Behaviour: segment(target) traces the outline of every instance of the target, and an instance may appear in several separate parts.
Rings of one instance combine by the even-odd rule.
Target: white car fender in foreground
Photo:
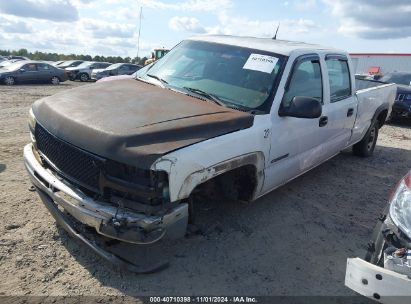
[[[346,286],[360,294],[375,300],[381,303],[390,304],[400,304],[411,303],[411,279],[405,275],[400,274],[395,272],[375,265],[367,262],[359,258],[347,258],[347,264],[345,282]]]

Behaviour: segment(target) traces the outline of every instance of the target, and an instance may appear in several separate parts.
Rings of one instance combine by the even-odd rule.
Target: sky
[[[139,56],[148,55],[153,48],[160,47],[171,48],[183,39],[194,35],[217,34],[262,37],[273,37],[279,23],[278,39],[302,41],[343,49],[353,53],[366,52],[411,53],[411,0],[252,0],[95,0],[0,0],[0,49],[16,49],[25,48],[31,51],[37,51],[113,56],[125,56],[136,57],[141,7],[142,13]]]

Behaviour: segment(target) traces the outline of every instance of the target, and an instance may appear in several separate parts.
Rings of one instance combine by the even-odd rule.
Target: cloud
[[[250,36],[267,38],[268,37],[273,37],[279,22],[281,23],[279,33],[279,37],[286,37],[287,39],[296,38],[301,35],[305,34],[318,27],[316,23],[309,19],[285,19],[280,21],[278,20],[255,20],[244,17],[230,15],[226,12],[220,12],[218,15],[218,24],[210,26],[203,26],[197,18],[191,17],[174,17],[170,19],[169,24],[170,29],[177,31],[186,31],[197,34],[212,34],[229,35]]]
[[[317,7],[317,1],[315,0],[297,0],[299,1],[295,1],[294,4],[295,8],[300,11],[306,11],[314,9]]]
[[[33,31],[31,27],[25,22],[17,20],[7,18],[0,16],[0,31],[7,33],[21,33],[23,34],[28,33],[32,33]]]
[[[76,8],[67,0],[14,0],[12,1],[8,0],[0,1],[0,12],[10,15],[40,19],[49,20],[57,22],[63,22],[74,21],[78,20],[78,12]]]
[[[206,29],[200,24],[199,20],[193,17],[180,17],[176,16],[172,18],[171,18],[169,22],[169,28],[175,31],[186,31],[194,33],[201,34],[206,32]]]
[[[86,8],[95,8],[97,3],[99,2],[99,1],[93,0],[69,0],[75,7],[79,9]],[[101,2],[101,0],[100,1]]]
[[[194,0],[182,1],[174,3],[168,3],[163,1],[155,0],[138,0],[138,4],[145,7],[157,9],[162,9],[184,11],[206,11],[208,12],[225,10],[231,8],[233,4],[232,0]]]
[[[386,0],[322,0],[328,5],[331,10],[332,15],[337,16],[340,20],[339,32],[350,36],[354,36],[366,39],[387,39],[406,38],[411,37],[411,2],[408,0],[398,0],[394,1]]]
[[[102,21],[91,19],[83,19],[82,24],[83,28],[91,33],[94,38],[98,38],[100,39],[110,37],[125,38],[129,38],[133,36],[135,31],[135,26],[121,24],[113,23]]]

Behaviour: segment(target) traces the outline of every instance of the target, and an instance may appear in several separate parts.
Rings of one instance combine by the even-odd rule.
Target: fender
[[[155,165],[155,170],[162,170],[168,172],[170,184],[170,192],[176,193],[172,196],[171,201],[183,200],[189,197],[194,189],[199,185],[222,174],[250,164],[255,167],[256,176],[255,176],[257,183],[253,195],[253,199],[261,189],[264,182],[264,178],[265,158],[263,152],[258,151],[245,154],[231,158],[207,167],[193,166],[193,171],[189,174],[183,177],[183,182],[180,184],[173,184],[173,176],[181,172],[176,165],[179,163],[177,159],[168,159],[165,157],[161,158]]]

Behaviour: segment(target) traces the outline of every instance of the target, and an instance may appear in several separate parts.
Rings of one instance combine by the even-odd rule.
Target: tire
[[[90,78],[88,74],[86,73],[81,73],[79,76],[79,78],[81,82],[85,82],[89,80]]]
[[[353,151],[354,155],[360,156],[363,157],[368,157],[372,155],[378,138],[379,129],[378,122],[378,120],[374,121],[370,127],[362,140],[353,146]]]
[[[15,80],[14,77],[10,76],[6,76],[8,77],[5,77],[4,82],[6,85],[13,85],[15,84]]]
[[[54,85],[59,85],[60,83],[60,79],[58,77],[54,76],[51,78],[51,83]]]

